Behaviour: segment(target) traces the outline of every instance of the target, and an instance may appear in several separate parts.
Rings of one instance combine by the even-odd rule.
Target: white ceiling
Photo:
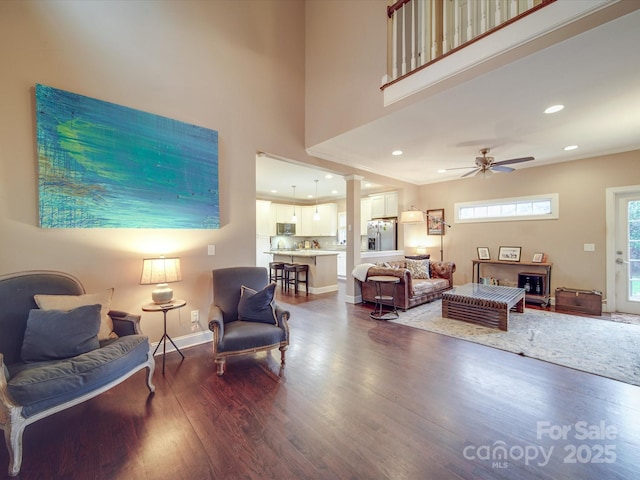
[[[457,179],[468,170],[438,173],[439,169],[473,166],[481,148],[488,147],[496,161],[529,156],[535,157],[534,161],[514,165],[515,169],[527,168],[602,155],[640,149],[640,10],[631,13],[442,92],[378,120],[345,133],[309,149],[311,154],[339,163],[418,185]],[[282,170],[269,163],[262,169],[258,161],[257,192],[268,191],[278,180],[292,192],[291,185],[298,184],[297,195],[313,193],[315,177],[323,187],[323,172],[287,163]],[[565,109],[555,114],[543,114],[544,109],[557,103],[565,105]],[[562,149],[568,145],[578,145],[578,149],[567,152]],[[395,158],[390,153],[398,148],[405,153]],[[344,195],[344,180],[339,176],[338,181]]]

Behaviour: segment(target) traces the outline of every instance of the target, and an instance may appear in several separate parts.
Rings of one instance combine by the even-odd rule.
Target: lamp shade
[[[422,211],[418,210],[410,210],[401,212],[400,223],[420,223],[424,222],[424,216]]]
[[[173,297],[173,292],[166,284],[181,281],[180,259],[176,257],[168,258],[160,257],[158,258],[149,258],[143,260],[143,267],[140,282],[141,285],[157,284],[158,288],[152,292],[152,298],[154,302],[159,304],[170,302]]]

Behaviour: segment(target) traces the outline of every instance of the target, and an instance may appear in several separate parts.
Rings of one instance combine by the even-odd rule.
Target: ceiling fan
[[[494,162],[494,157],[488,157],[487,155],[491,149],[488,148],[484,148],[479,151],[483,155],[475,159],[476,167],[463,167],[448,169],[446,170],[466,169],[473,168],[473,170],[461,176],[466,177],[479,174],[486,175],[495,172],[510,172],[514,170],[513,168],[506,166],[507,165],[519,163],[534,160],[534,157],[524,157]]]

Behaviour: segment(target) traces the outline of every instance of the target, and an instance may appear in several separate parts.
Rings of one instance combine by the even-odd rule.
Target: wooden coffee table
[[[519,288],[497,286],[469,283],[452,289],[444,293],[442,297],[442,317],[451,318],[502,330],[508,331],[509,311],[514,307],[518,313],[524,313],[525,289]]]

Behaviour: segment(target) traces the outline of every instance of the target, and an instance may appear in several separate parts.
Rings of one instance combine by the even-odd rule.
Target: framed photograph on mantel
[[[503,261],[516,262],[520,262],[521,251],[521,247],[501,246],[499,248],[499,255],[498,260]]]
[[[488,247],[477,247],[478,257],[479,260],[490,260],[490,251]]]
[[[545,263],[546,261],[546,255],[543,253],[538,252],[533,254],[532,263]]]
[[[443,223],[445,221],[444,216],[444,209],[435,209],[431,210],[427,210],[427,231],[428,235],[444,235],[445,231]]]

